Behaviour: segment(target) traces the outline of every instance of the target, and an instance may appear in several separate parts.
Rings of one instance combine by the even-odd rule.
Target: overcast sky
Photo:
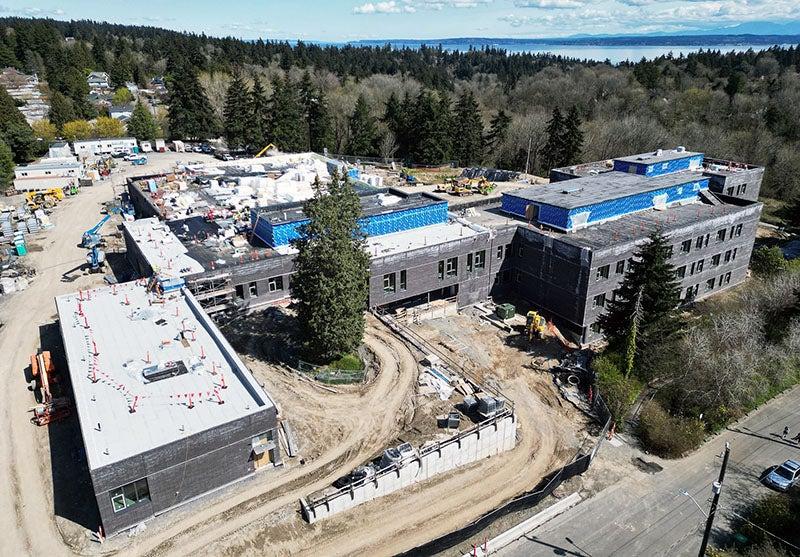
[[[225,3],[215,0],[38,0],[34,2],[0,0],[0,14],[7,15],[101,20],[119,23],[156,26],[218,35],[231,35],[244,38],[316,39],[333,41],[376,38],[517,37],[548,37],[578,34],[620,34],[691,31],[728,26],[751,21],[800,21],[800,0],[366,0],[233,0]]]

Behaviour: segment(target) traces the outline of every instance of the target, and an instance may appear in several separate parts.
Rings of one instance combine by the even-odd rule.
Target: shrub
[[[705,428],[700,420],[669,415],[657,401],[650,401],[644,408],[640,416],[638,430],[640,439],[647,450],[659,456],[667,458],[677,458],[700,445],[705,437]]]
[[[787,263],[780,248],[776,246],[770,247],[762,247],[755,249],[752,253],[750,267],[755,274],[761,276],[769,276],[777,274],[787,269]]]
[[[331,362],[328,366],[331,369],[351,371],[360,371],[364,369],[364,365],[358,354],[346,354]]]
[[[612,352],[608,352],[593,359],[592,368],[596,374],[599,393],[603,398],[614,420],[621,424],[642,388],[640,383],[632,377],[626,379],[621,371],[622,359],[619,354]]]

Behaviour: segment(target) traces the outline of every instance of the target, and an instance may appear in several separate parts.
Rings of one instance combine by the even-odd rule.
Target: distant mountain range
[[[610,46],[733,46],[745,44],[750,45],[767,45],[800,43],[800,21],[778,23],[763,21],[765,22],[749,22],[727,27],[717,27],[682,33],[673,33],[661,32],[632,35],[574,35],[562,37],[538,38],[505,38],[471,37],[432,39],[376,39],[353,41],[348,44],[371,45],[380,45],[387,44],[410,46],[429,45],[470,45],[475,47],[490,46],[504,47],[523,44],[532,45],[587,45]]]

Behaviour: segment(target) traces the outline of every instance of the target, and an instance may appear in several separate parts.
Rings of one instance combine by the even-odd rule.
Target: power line
[[[749,520],[741,515],[730,509],[726,509],[726,513],[727,512],[755,527],[772,537],[791,547],[800,551],[800,547],[770,532],[757,524],[754,523]]]

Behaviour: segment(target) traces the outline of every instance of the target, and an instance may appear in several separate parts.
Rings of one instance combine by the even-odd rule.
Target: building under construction
[[[411,193],[379,187],[370,177],[354,175],[362,206],[361,226],[371,255],[369,306],[392,310],[445,299],[459,308],[494,296],[509,296],[528,301],[581,345],[600,338],[596,320],[615,293],[637,248],[654,230],[663,233],[672,242],[672,257],[687,303],[731,287],[745,278],[762,206],[757,200],[763,168],[712,159],[678,148],[553,170],[550,184],[520,187],[503,193],[500,201],[488,199],[457,215],[449,210],[446,199],[427,193]],[[294,258],[291,241],[305,220],[301,207],[308,195],[270,204],[262,190],[284,200],[293,190],[291,180],[282,177],[297,172],[282,159],[280,174],[269,182],[270,169],[248,169],[247,180],[266,180],[265,188],[242,189],[241,171],[223,172],[210,183],[207,174],[130,179],[129,192],[138,215],[155,218],[126,224],[125,235],[130,260],[142,275],[165,273],[180,277],[208,311],[247,309],[289,301]],[[187,192],[197,191],[194,197],[183,199]]]
[[[166,292],[156,281],[144,279],[114,286],[81,291],[55,298],[82,438],[101,519],[106,535],[117,532],[279,462],[276,405],[257,383],[209,317],[188,290],[177,288]]]

